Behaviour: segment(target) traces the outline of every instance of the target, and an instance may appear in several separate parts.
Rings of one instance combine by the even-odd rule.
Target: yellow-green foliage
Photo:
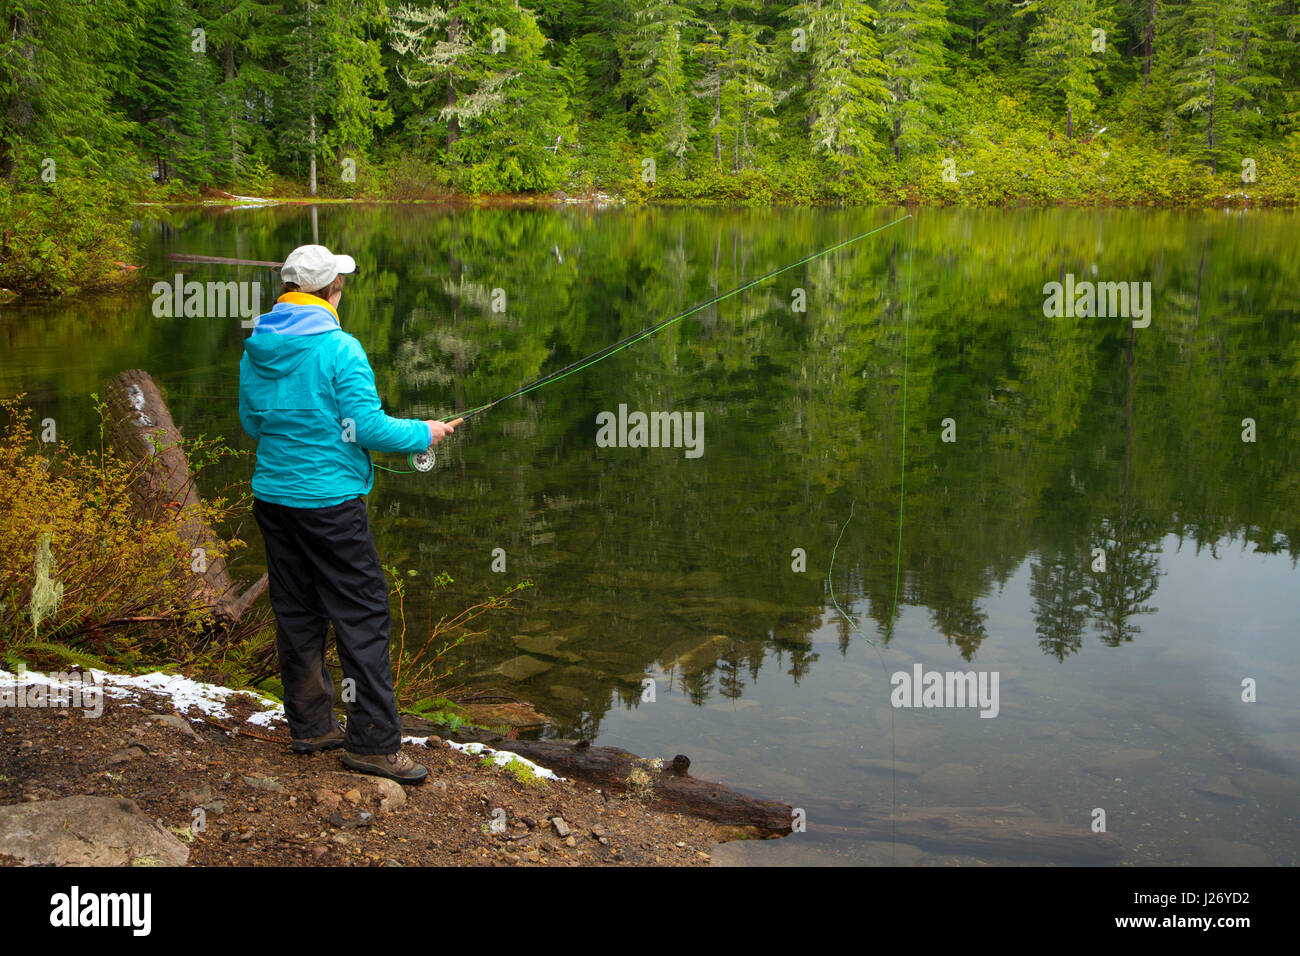
[[[133,497],[133,481],[142,465],[117,458],[110,449],[78,454],[61,444],[39,442],[30,411],[16,399],[0,403],[3,433],[0,437],[0,654],[7,658],[72,660],[78,653],[125,658],[142,623],[152,624],[154,637],[160,620],[182,634],[208,625],[211,613],[193,592],[190,546],[179,534],[175,508],[147,508],[157,518],[143,520]],[[230,511],[220,500],[196,505],[206,523],[216,526]],[[241,542],[232,541],[208,551],[208,562],[215,561]]]
[[[525,786],[532,787],[546,787],[546,780],[538,776],[531,766],[518,759],[513,759],[508,763],[504,765],[503,769],[513,774],[518,782]]]

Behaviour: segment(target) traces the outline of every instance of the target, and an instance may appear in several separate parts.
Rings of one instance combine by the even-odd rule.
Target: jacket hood
[[[255,321],[253,332],[245,342],[245,352],[258,374],[268,378],[280,378],[294,371],[316,347],[318,335],[341,329],[336,315],[327,303],[312,296],[291,293],[281,298],[269,313],[259,316]]]

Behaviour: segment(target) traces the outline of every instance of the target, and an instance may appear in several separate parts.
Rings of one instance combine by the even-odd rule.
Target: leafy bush
[[[113,182],[96,182],[76,176],[63,176],[53,183],[20,188],[0,182],[0,287],[22,295],[43,296],[116,288],[134,281],[133,266],[127,266],[136,253],[132,232],[128,190]]]
[[[101,449],[81,454],[61,444],[40,443],[32,427],[32,414],[19,397],[0,403],[0,411],[9,419],[0,438],[0,638],[0,656],[13,667],[18,659],[34,666],[47,662],[131,668],[146,649],[155,661],[179,658],[212,622],[211,610],[194,594],[190,544],[180,534],[176,508],[140,508],[135,479],[144,463],[125,461],[106,448],[105,405],[95,400],[101,423]],[[230,517],[235,510],[220,499],[191,506],[204,521],[214,526]],[[217,560],[242,543],[235,539],[209,551],[208,561]],[[203,452],[211,443],[185,443]]]
[[[378,165],[372,188],[376,194],[384,198],[399,200],[414,200],[434,198],[445,193],[449,185],[449,178],[445,169],[434,163],[403,151],[393,158]]]

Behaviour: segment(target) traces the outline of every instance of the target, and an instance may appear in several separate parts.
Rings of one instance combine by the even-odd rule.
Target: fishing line
[[[908,373],[910,336],[910,316],[912,305],[912,267],[915,256],[916,223],[913,219],[907,271],[907,287],[904,311],[904,350],[900,468],[900,484],[898,514],[898,532],[896,552],[896,568],[892,608],[887,629],[887,634],[892,634],[898,611],[901,576],[901,558],[903,533],[907,420]],[[887,686],[890,682],[888,670],[878,643],[865,636],[856,623],[840,605],[834,594],[832,574],[835,560],[841,540],[854,515],[856,502],[856,497],[851,502],[849,515],[842,526],[833,547],[826,577],[826,584],[832,604],[847,624],[876,651]],[[891,855],[896,847],[897,803],[896,738],[895,708],[890,705],[891,742]]]
[[[906,214],[896,220],[843,241],[750,280],[648,327],[623,338],[511,392],[496,400],[470,409],[448,423],[456,426],[510,399],[521,396],[583,370],[702,310],[742,292],[760,283],[897,225],[913,216]],[[427,472],[435,466],[433,448],[408,456],[408,460],[415,472]],[[399,474],[413,473],[376,465],[383,470]]]

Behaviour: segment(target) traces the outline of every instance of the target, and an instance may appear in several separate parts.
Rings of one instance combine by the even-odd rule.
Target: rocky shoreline
[[[56,693],[37,676],[0,673],[0,862],[9,865],[385,866],[497,865],[532,866],[706,866],[725,832],[707,821],[652,809],[635,797],[537,773],[537,765],[502,754],[474,753],[432,736],[422,743],[406,737],[406,752],[431,770],[425,784],[408,788],[343,769],[336,753],[293,755],[281,712],[266,699],[164,675],[118,679],[102,674],[104,693],[95,709],[54,704]]]

